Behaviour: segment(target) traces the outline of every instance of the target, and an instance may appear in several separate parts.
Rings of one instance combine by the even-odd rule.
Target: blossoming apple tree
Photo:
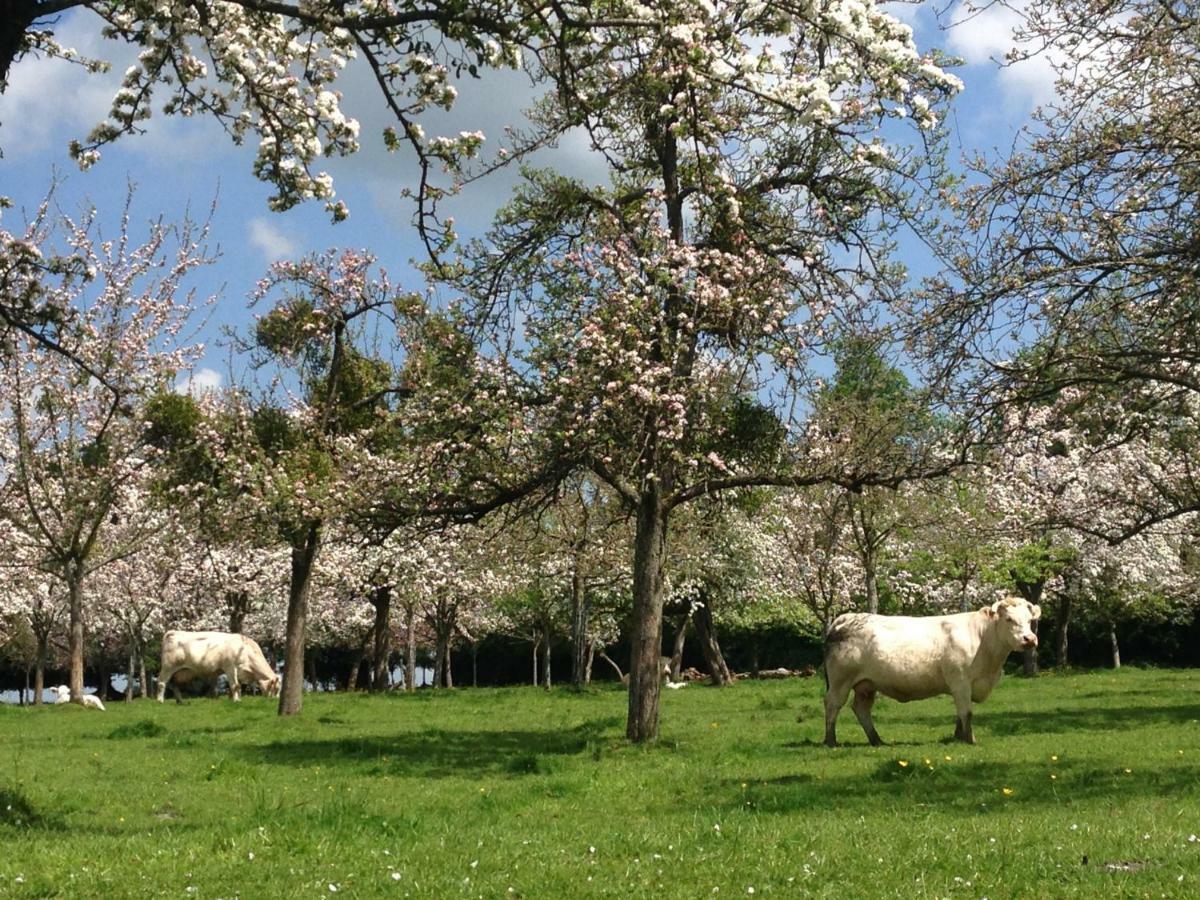
[[[890,238],[901,224],[921,226],[917,197],[942,183],[936,131],[940,106],[961,84],[913,46],[910,29],[869,2],[850,0],[801,9],[776,2],[689,2],[665,4],[619,3],[576,24],[580,35],[539,72],[557,86],[532,112],[548,133],[584,128],[607,177],[595,184],[532,171],[485,241],[469,250],[451,280],[465,297],[457,313],[478,354],[455,362],[474,380],[413,366],[436,468],[463,476],[454,484],[424,492],[445,513],[476,517],[516,498],[535,495],[582,467],[600,477],[635,516],[633,645],[627,735],[636,742],[657,738],[664,567],[671,512],[715,492],[757,484],[888,483],[947,463],[921,444],[888,465],[807,451],[800,426],[812,401],[815,362],[837,324],[869,325],[868,306],[895,294],[904,278],[888,257]],[[903,143],[904,121],[925,137]]]
[[[284,674],[280,697],[280,715],[297,714],[301,709],[305,634],[309,588],[326,524],[340,514],[345,500],[352,495],[343,461],[357,439],[371,432],[406,390],[396,383],[393,367],[366,343],[365,333],[372,319],[410,301],[411,297],[392,286],[386,273],[372,274],[374,259],[366,254],[347,251],[276,264],[255,291],[255,302],[270,301],[275,305],[258,320],[253,342],[262,362],[278,366],[278,403],[265,405],[250,413],[254,441],[243,444],[251,449],[253,493],[265,503],[280,536],[291,549],[291,564]]]
[[[153,222],[143,243],[137,243],[127,217],[111,240],[102,238],[96,212],[55,220],[44,205],[33,221],[28,251],[32,260],[59,244],[61,258],[72,260],[68,272],[32,264],[18,272],[14,285],[22,295],[42,295],[46,308],[72,312],[54,321],[52,342],[26,330],[6,331],[0,361],[0,454],[6,477],[0,488],[0,513],[30,546],[37,565],[60,582],[68,596],[70,684],[73,700],[79,703],[83,687],[86,580],[98,569],[131,551],[153,533],[153,518],[141,515],[152,454],[140,409],[149,394],[165,389],[195,356],[186,330],[193,311],[191,296],[183,288],[188,274],[205,261],[203,230],[188,225],[175,229]]]
[[[979,180],[963,195],[963,241],[956,246],[954,275],[935,283],[926,312],[946,358],[970,358],[978,364],[980,394],[1023,404],[1054,403],[1062,390],[1105,411],[1095,421],[1115,444],[1128,439],[1153,448],[1151,465],[1169,451],[1179,471],[1195,471],[1200,389],[1200,323],[1197,306],[1196,181],[1200,167],[1194,136],[1200,127],[1193,80],[1198,58],[1192,6],[1170,0],[1033,0],[1023,5],[1013,58],[1042,53],[1057,74],[1057,99],[1047,104],[1007,159],[979,159]],[[1189,476],[1141,482],[1146,492],[1117,506],[1094,496],[1083,508],[1098,515],[1110,541],[1200,510],[1195,479]],[[1125,513],[1117,519],[1105,512],[1118,507]]]

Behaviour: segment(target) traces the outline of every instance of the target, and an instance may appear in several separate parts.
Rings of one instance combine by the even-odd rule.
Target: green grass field
[[[1200,886],[1200,671],[1126,671],[1004,680],[975,716],[977,747],[952,743],[953,711],[949,697],[903,705],[880,699],[875,719],[887,746],[870,749],[848,707],[838,725],[843,748],[822,747],[821,678],[663,692],[663,741],[651,750],[630,746],[622,739],[626,695],[616,688],[546,694],[533,688],[462,690],[381,697],[309,695],[302,717],[280,721],[271,700],[112,704],[106,714],[79,708],[0,709],[0,896],[26,897],[539,897],[829,896],[834,897],[1198,897]]]

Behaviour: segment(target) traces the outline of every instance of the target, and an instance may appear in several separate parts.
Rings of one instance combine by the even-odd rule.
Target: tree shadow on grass
[[[1190,702],[1176,705],[1144,705],[1113,707],[1065,707],[1057,706],[1031,710],[989,710],[985,707],[976,709],[972,720],[977,733],[1003,735],[1058,733],[1081,731],[1114,731],[1156,725],[1186,724],[1200,718],[1200,703]],[[933,714],[905,717],[904,723],[953,727],[953,708],[944,715]],[[878,726],[886,728],[886,717],[879,717]]]
[[[748,802],[760,812],[789,814],[830,809],[852,812],[858,809],[868,816],[886,807],[897,810],[921,808],[982,815],[1011,804],[1041,809],[1094,799],[1135,803],[1157,797],[1200,797],[1200,773],[1187,766],[1154,769],[1122,768],[1092,765],[1084,761],[1073,764],[1006,763],[990,761],[982,766],[968,762],[948,763],[931,754],[928,761],[914,754],[897,754],[897,758],[881,759],[874,770],[861,774],[832,777],[785,776],[767,780],[747,778],[743,789],[737,779],[729,779],[725,800],[730,807],[745,808]]]
[[[861,730],[856,723],[854,727],[857,734],[852,733],[848,740],[839,731],[837,747],[841,748],[870,747],[869,743],[863,735]],[[783,743],[781,746],[787,749],[806,749],[817,748],[826,749],[823,739],[804,738]],[[930,741],[891,741],[884,738],[884,747],[924,747],[929,745]]]
[[[606,745],[620,738],[616,717],[589,721],[573,728],[538,730],[469,730],[429,729],[363,737],[276,741],[262,746],[238,748],[239,753],[254,761],[296,767],[319,765],[340,768],[355,768],[368,775],[415,776],[433,778],[507,773],[514,775],[538,774],[556,770],[558,758],[588,753],[598,760]]]

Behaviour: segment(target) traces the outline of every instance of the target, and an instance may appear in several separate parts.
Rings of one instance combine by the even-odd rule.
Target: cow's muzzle
[[[1036,635],[1031,634],[1026,636],[1022,639],[1022,646],[1026,648],[1034,648],[1038,646],[1038,640]]]

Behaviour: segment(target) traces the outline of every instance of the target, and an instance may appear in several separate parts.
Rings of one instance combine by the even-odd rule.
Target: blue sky
[[[57,204],[70,214],[94,203],[109,234],[115,231],[129,182],[136,185],[132,218],[135,224],[159,217],[178,221],[190,208],[193,218],[205,218],[215,200],[211,240],[221,257],[193,281],[200,294],[220,293],[220,300],[203,335],[208,347],[197,379],[214,384],[227,380],[227,352],[220,348],[220,324],[244,329],[250,320],[245,297],[273,260],[334,247],[367,248],[377,256],[397,284],[419,288],[408,261],[421,255],[411,224],[411,207],[398,193],[413,174],[411,160],[385,152],[378,134],[390,121],[378,95],[362,72],[351,71],[342,86],[344,110],[362,122],[362,152],[347,159],[326,161],[340,197],[350,205],[351,219],[334,227],[319,204],[308,204],[284,213],[271,213],[266,204],[272,189],[252,176],[253,147],[235,147],[211,120],[153,117],[147,134],[121,140],[88,172],[79,172],[66,151],[69,140],[82,137],[104,117],[118,80],[132,56],[129,48],[99,38],[98,19],[84,9],[62,19],[58,29],[59,41],[83,53],[112,61],[112,71],[106,76],[87,75],[82,68],[55,61],[27,59],[13,67],[8,91],[0,97],[0,195],[10,197],[17,207],[4,213],[3,226],[17,232],[25,219],[21,210],[37,208],[58,172]],[[1010,46],[1014,13],[998,6],[972,17],[957,2],[939,16],[935,4],[889,4],[888,9],[914,27],[918,48],[940,47],[967,61],[956,73],[967,85],[952,114],[952,152],[957,156],[1007,150],[1034,107],[1053,99],[1053,74],[1044,59],[1004,68],[996,64]],[[423,123],[428,134],[480,129],[491,136],[516,117],[529,92],[525,76],[509,71],[459,83],[460,99],[453,114]],[[452,210],[463,233],[481,232],[513,183],[504,173],[469,187]],[[547,152],[540,163],[585,176],[593,167],[581,142]]]

